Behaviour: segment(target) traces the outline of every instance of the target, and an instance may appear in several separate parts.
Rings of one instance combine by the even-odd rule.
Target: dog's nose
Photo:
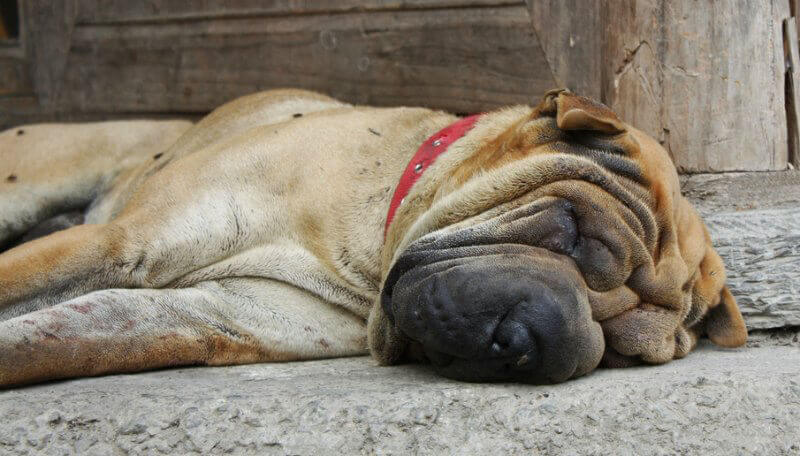
[[[521,364],[530,361],[530,356],[527,355],[535,353],[535,339],[532,337],[531,330],[520,318],[514,318],[509,316],[501,321],[496,328],[494,334],[492,343],[490,347],[490,355],[494,357],[499,357],[527,356],[521,360]],[[523,309],[519,313],[529,312],[527,308],[528,303],[523,301],[516,306],[514,311],[518,311],[521,306]]]
[[[397,327],[411,339],[417,342],[439,372],[445,376],[472,381],[512,380],[538,383],[557,382],[589,372],[597,366],[604,350],[604,342],[600,325],[592,320],[584,283],[571,261],[546,252],[540,255],[491,255],[462,259],[438,266],[434,272],[422,271],[405,275],[395,285],[391,303],[391,311]]]

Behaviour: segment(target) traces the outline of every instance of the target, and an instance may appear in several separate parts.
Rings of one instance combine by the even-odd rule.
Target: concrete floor
[[[660,366],[597,371],[584,378],[558,385],[466,384],[439,378],[422,366],[377,367],[368,357],[296,363],[215,368],[182,369],[66,381],[0,392],[0,454],[97,454],[604,454],[800,454],[800,351],[796,333],[780,336],[757,336],[748,348],[737,350],[717,349],[705,343],[685,359]]]

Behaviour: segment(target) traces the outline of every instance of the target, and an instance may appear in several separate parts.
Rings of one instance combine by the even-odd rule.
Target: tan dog
[[[734,299],[724,286],[725,271],[697,214],[679,193],[677,175],[665,151],[652,139],[619,121],[606,107],[564,91],[549,92],[537,108],[518,106],[484,114],[418,177],[384,233],[391,198],[403,171],[422,143],[458,118],[428,109],[355,107],[308,91],[281,90],[246,96],[221,107],[192,127],[188,122],[114,122],[80,125],[32,125],[0,133],[0,243],[17,246],[0,253],[0,386],[51,379],[195,364],[217,365],[306,359],[363,354],[368,348],[382,364],[429,359],[442,374],[470,380],[560,381],[589,372],[600,364],[622,366],[638,362],[661,363],[686,355],[704,333],[721,346],[739,346],[747,334]]]

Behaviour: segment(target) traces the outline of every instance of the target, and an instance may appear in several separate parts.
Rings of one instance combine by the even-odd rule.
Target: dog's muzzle
[[[438,249],[420,242],[408,249],[395,265],[386,281],[381,299],[384,312],[397,328],[421,348],[425,355],[442,375],[468,381],[498,381],[509,380],[536,383],[558,382],[587,373],[598,365],[605,349],[601,326],[592,319],[584,280],[572,260],[543,248],[514,244],[477,245]]]

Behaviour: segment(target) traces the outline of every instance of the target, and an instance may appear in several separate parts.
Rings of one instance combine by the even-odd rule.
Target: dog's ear
[[[719,304],[710,309],[704,320],[705,330],[708,337],[714,344],[724,347],[737,347],[743,345],[747,339],[747,331],[745,323],[740,311],[734,298],[726,285],[720,292],[720,300]]]
[[[705,333],[714,344],[725,347],[737,347],[743,345],[747,338],[747,331],[745,323],[735,299],[725,284],[726,278],[725,269],[721,258],[712,246],[709,234],[694,209],[693,210],[683,198],[684,209],[690,211],[687,218],[689,222],[694,224],[697,230],[694,234],[696,241],[705,246],[702,259],[697,267],[696,278],[692,288],[692,301],[696,316],[702,318],[697,329]],[[692,247],[694,243],[684,239],[683,244],[694,251],[701,250],[698,246]],[[684,235],[688,234],[691,230],[686,230]],[[689,255],[688,251],[685,256]]]
[[[546,93],[539,107],[539,112],[543,114],[555,115],[558,127],[562,130],[591,130],[609,134],[617,134],[625,131],[625,126],[611,109],[601,103],[596,102],[588,98],[576,95],[565,89],[556,89]]]
[[[564,91],[560,93],[556,101],[557,107],[557,126],[563,130],[594,130],[609,134],[617,134],[625,131],[625,127],[612,110],[606,106],[593,100]]]

